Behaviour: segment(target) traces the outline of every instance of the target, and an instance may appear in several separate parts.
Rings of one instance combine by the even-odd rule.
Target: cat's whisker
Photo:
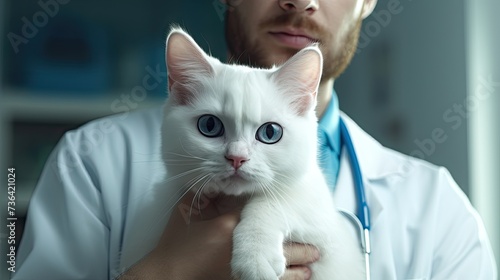
[[[273,190],[277,189],[276,188],[271,182],[270,185],[266,183],[262,183],[260,184],[263,188],[263,190],[267,190],[267,192],[272,199],[273,199],[275,203],[274,204],[270,203],[273,201],[268,200],[269,207],[276,210],[282,217],[285,222],[286,228],[289,229],[291,228],[289,223],[288,220],[286,210],[285,212],[282,206],[281,208],[281,203],[279,202],[285,202],[283,203],[288,204],[286,200],[281,196],[279,197],[283,200],[281,201],[280,201]],[[276,208],[275,204],[276,205],[280,205],[280,207]]]
[[[134,163],[150,163],[157,162],[161,163],[164,161],[160,159],[156,160],[136,160],[131,162]]]
[[[187,182],[180,188],[182,189],[187,188],[185,192],[179,197],[175,204],[178,204],[181,199],[190,191],[192,191],[192,189],[196,187],[196,184],[200,182],[205,177],[210,174],[200,174],[198,175]],[[195,191],[198,192],[199,190]],[[201,190],[201,187],[200,188]],[[195,194],[196,196],[196,193]]]
[[[182,159],[174,158],[168,158],[163,160],[166,162],[193,162],[198,163],[202,161],[203,160],[191,158],[180,158]]]
[[[173,152],[165,152],[168,154],[173,155],[190,159],[195,159],[199,160],[206,161],[207,159],[196,156],[193,155],[186,151],[184,147],[182,146],[183,150],[187,153],[187,155]],[[182,141],[181,144],[182,145]]]
[[[165,213],[165,215],[164,216],[170,213],[170,212],[179,202],[194,186],[192,182],[205,175],[201,174],[197,175],[188,181],[178,188],[178,190],[174,193],[173,198],[178,197],[178,198],[174,203],[170,203],[170,199],[166,201],[165,205],[173,205],[166,211],[161,211]],[[171,178],[162,180],[159,184],[166,185],[167,181],[171,181],[173,177]],[[177,175],[188,175],[184,173],[191,173],[200,169],[202,168],[197,168],[197,170],[191,170],[188,172],[182,173]],[[125,207],[128,205],[124,205],[121,207]],[[178,194],[183,193],[180,195]],[[161,209],[164,210],[166,209]]]
[[[203,195],[203,191],[204,189],[207,185],[215,176],[215,174],[210,174],[210,173],[206,175],[213,175],[205,181],[200,188],[200,195],[199,199],[201,199],[201,195]],[[203,219],[203,215],[201,207],[198,201],[198,208],[200,217]]]
[[[196,159],[200,161],[207,162],[209,161],[209,159],[203,158],[199,156],[196,156],[189,152],[184,146],[183,142],[181,140],[180,142],[180,146],[184,152],[188,155],[193,159]]]
[[[166,211],[164,211],[165,215],[166,215],[181,201],[184,196],[188,193],[201,181],[205,178],[211,175],[211,173],[205,173],[196,175],[181,186],[179,188],[174,194],[173,197],[178,197],[174,203],[170,203],[170,201],[166,201],[168,202],[164,205],[173,205]],[[163,180],[162,183],[164,185],[170,181],[172,181],[184,176],[189,175],[198,171],[204,170],[203,166],[198,168],[195,168],[168,178]],[[214,176],[212,176],[205,181],[200,188],[200,191],[207,182],[211,180]]]
[[[294,202],[293,197],[291,197],[290,193],[285,190],[285,189],[281,187],[284,186],[284,183],[276,179],[273,179],[272,183],[274,187],[273,190],[275,190],[277,195],[279,195],[287,205],[288,207],[292,207],[290,205],[290,202]],[[297,207],[297,203],[294,203],[293,208],[295,208]]]
[[[255,188],[252,190],[252,194],[251,192],[249,200],[251,200],[253,197],[255,193],[256,189]]]
[[[285,204],[289,209],[293,209],[295,208],[295,204],[294,203],[293,208],[290,204],[290,202],[293,201],[293,200],[289,193],[285,191],[285,190],[281,187],[285,185],[281,182],[275,179],[272,180],[272,181],[268,183],[270,186],[269,188],[273,195],[278,203],[278,201]],[[286,220],[286,215],[285,211],[282,210],[284,209],[279,209],[285,220]],[[279,202],[278,205],[282,205]],[[280,200],[277,199],[279,198]]]
[[[259,182],[260,189],[261,187],[262,192],[266,198],[267,203],[268,201],[269,207],[273,207],[272,206],[270,199],[267,198],[269,198],[268,193],[269,191],[266,186],[260,183]]]
[[[194,177],[185,183],[174,193],[173,198],[177,197],[177,200],[173,203],[165,203],[165,205],[173,205],[166,211],[161,211],[160,213],[164,212],[165,214],[162,218],[166,215],[170,213],[174,207],[178,205],[178,204],[186,194],[190,192],[196,185],[197,184],[192,182],[196,181],[205,176],[206,175],[200,174]],[[166,209],[161,209],[164,210]]]
[[[259,183],[259,186],[260,184],[262,190],[263,190],[265,194],[267,193],[271,199],[268,199],[268,201],[270,208],[273,208],[273,204],[270,202],[275,202],[276,205],[279,205],[279,201],[277,197],[274,194],[272,190],[272,186],[268,186],[268,184],[264,183]],[[272,200],[274,201],[270,201],[271,200]]]
[[[286,180],[290,182],[294,182],[298,179],[294,178],[293,178],[283,173],[282,173],[275,169],[274,169],[271,171],[279,177],[283,177],[281,178],[288,179]],[[278,182],[280,182],[279,180]]]
[[[163,161],[174,162],[198,162],[201,160],[197,159],[188,158],[186,159],[172,159],[166,158],[168,159],[164,159]]]
[[[199,165],[199,164],[201,160],[197,158],[184,158],[182,159],[167,159],[163,160],[164,164],[167,166],[173,166],[192,165]]]
[[[293,205],[290,205],[290,202],[295,202],[290,195],[290,193],[286,191],[286,190],[282,188],[276,187],[277,188],[273,188],[273,190],[276,190],[276,194],[283,198],[283,202],[287,205],[287,208],[291,209],[295,209],[298,211],[296,212],[308,211],[307,206],[302,203],[293,203]],[[303,236],[294,236],[294,242],[301,243],[305,244],[308,243],[304,238]],[[276,182],[278,185],[282,185],[279,181],[275,180],[272,182]],[[305,208],[304,211],[300,209]],[[323,238],[327,240],[328,237]],[[297,239],[300,237],[302,239]]]
[[[170,166],[190,166],[199,165],[196,163],[165,163],[165,166],[169,167]]]
[[[200,203],[201,197],[203,194],[203,189],[205,185],[206,181],[205,181],[200,188],[196,191],[191,203],[190,207],[189,218],[190,219],[192,215],[192,212],[196,198],[198,197],[197,202],[197,211],[198,209],[200,216],[201,214],[201,205]],[[204,175],[193,184],[193,186],[209,176],[211,175],[209,173]]]
[[[200,167],[192,169],[182,172],[174,176],[170,177],[169,178],[164,180],[165,183],[175,180],[182,177],[193,173],[204,169],[204,167]]]
[[[156,223],[165,219],[171,214],[173,209],[177,206],[180,200],[195,186],[190,183],[206,175],[202,174],[196,176],[181,186],[174,194],[171,198],[178,197],[178,198],[174,203],[170,203],[170,198],[164,203],[165,207],[161,209],[161,211],[156,212],[156,216],[150,219],[151,223]],[[150,236],[150,235],[155,229],[155,224],[144,225],[146,226],[144,230],[146,234],[145,234],[143,239],[136,241],[141,243],[146,242],[146,236]],[[179,193],[183,193],[180,196]]]
[[[153,220],[159,221],[163,220],[166,216],[170,215],[174,207],[176,207],[185,195],[191,191],[200,182],[204,179],[206,179],[205,181],[196,193],[200,192],[201,192],[205,185],[215,176],[210,173],[205,174],[200,174],[196,176],[181,186],[175,193],[173,197],[178,197],[174,203],[167,202],[164,206],[171,205],[171,207],[167,209],[166,208],[158,212],[159,214],[164,213],[158,216],[158,218]],[[191,203],[190,211],[186,223],[190,223],[190,221],[192,214],[192,205]],[[149,231],[152,231],[154,225],[151,225]],[[201,214],[201,209],[198,209],[200,216]],[[196,195],[195,193],[193,200],[195,199]],[[182,192],[179,196],[178,194]]]

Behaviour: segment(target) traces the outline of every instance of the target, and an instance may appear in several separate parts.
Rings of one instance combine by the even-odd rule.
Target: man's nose
[[[317,11],[319,7],[319,0],[279,0],[279,4],[282,9],[286,11],[294,11],[292,10],[301,11],[306,11],[311,13]]]

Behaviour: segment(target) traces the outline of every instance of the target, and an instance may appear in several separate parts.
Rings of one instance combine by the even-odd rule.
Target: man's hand
[[[120,279],[173,279],[177,280],[212,279],[231,279],[231,272],[230,265],[232,250],[232,237],[234,229],[239,222],[240,214],[244,201],[235,197],[220,196],[205,203],[203,209],[193,211],[188,219],[186,213],[180,213],[191,207],[194,198],[192,193],[188,193],[178,204],[184,206],[175,208],[166,227],[163,235],[158,245],[152,252],[123,275]],[[288,267],[282,280],[307,279],[311,278],[311,272],[307,265],[319,259],[319,251],[313,246],[295,243],[284,243],[284,249]]]
[[[316,261],[320,259],[320,254],[317,248],[311,245],[304,244],[298,243],[284,243],[284,253],[287,260],[287,268],[283,277],[280,278],[283,280],[306,279],[310,279],[312,273],[308,266]]]

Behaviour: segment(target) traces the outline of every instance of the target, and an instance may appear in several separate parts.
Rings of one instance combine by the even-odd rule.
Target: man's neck
[[[334,79],[328,79],[330,80],[322,81],[319,86],[317,100],[316,115],[319,120],[323,115],[332,97],[332,93],[333,89]]]

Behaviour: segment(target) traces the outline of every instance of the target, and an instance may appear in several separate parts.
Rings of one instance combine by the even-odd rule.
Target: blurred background
[[[117,113],[161,105],[166,95],[166,82],[164,60],[164,44],[170,24],[176,23],[188,30],[203,48],[224,61],[226,52],[223,31],[225,7],[217,0],[197,1],[145,0],[85,0],[0,0],[0,183],[6,186],[8,167],[16,167],[16,214],[19,219],[16,237],[21,238],[23,223],[30,197],[47,157],[64,132],[96,118]],[[498,259],[500,251],[500,208],[496,200],[500,198],[500,109],[500,46],[499,21],[494,12],[500,10],[500,2],[492,0],[477,1],[453,0],[379,0],[375,12],[364,21],[357,54],[346,72],[336,81],[335,88],[339,96],[341,109],[382,144],[399,151],[447,167],[482,216]],[[0,278],[5,279],[6,237],[6,227],[0,227],[1,263]],[[2,190],[0,207],[7,207],[6,187]],[[154,86],[146,86],[143,80],[148,76],[155,80]],[[6,221],[5,210],[1,210],[2,220]]]

